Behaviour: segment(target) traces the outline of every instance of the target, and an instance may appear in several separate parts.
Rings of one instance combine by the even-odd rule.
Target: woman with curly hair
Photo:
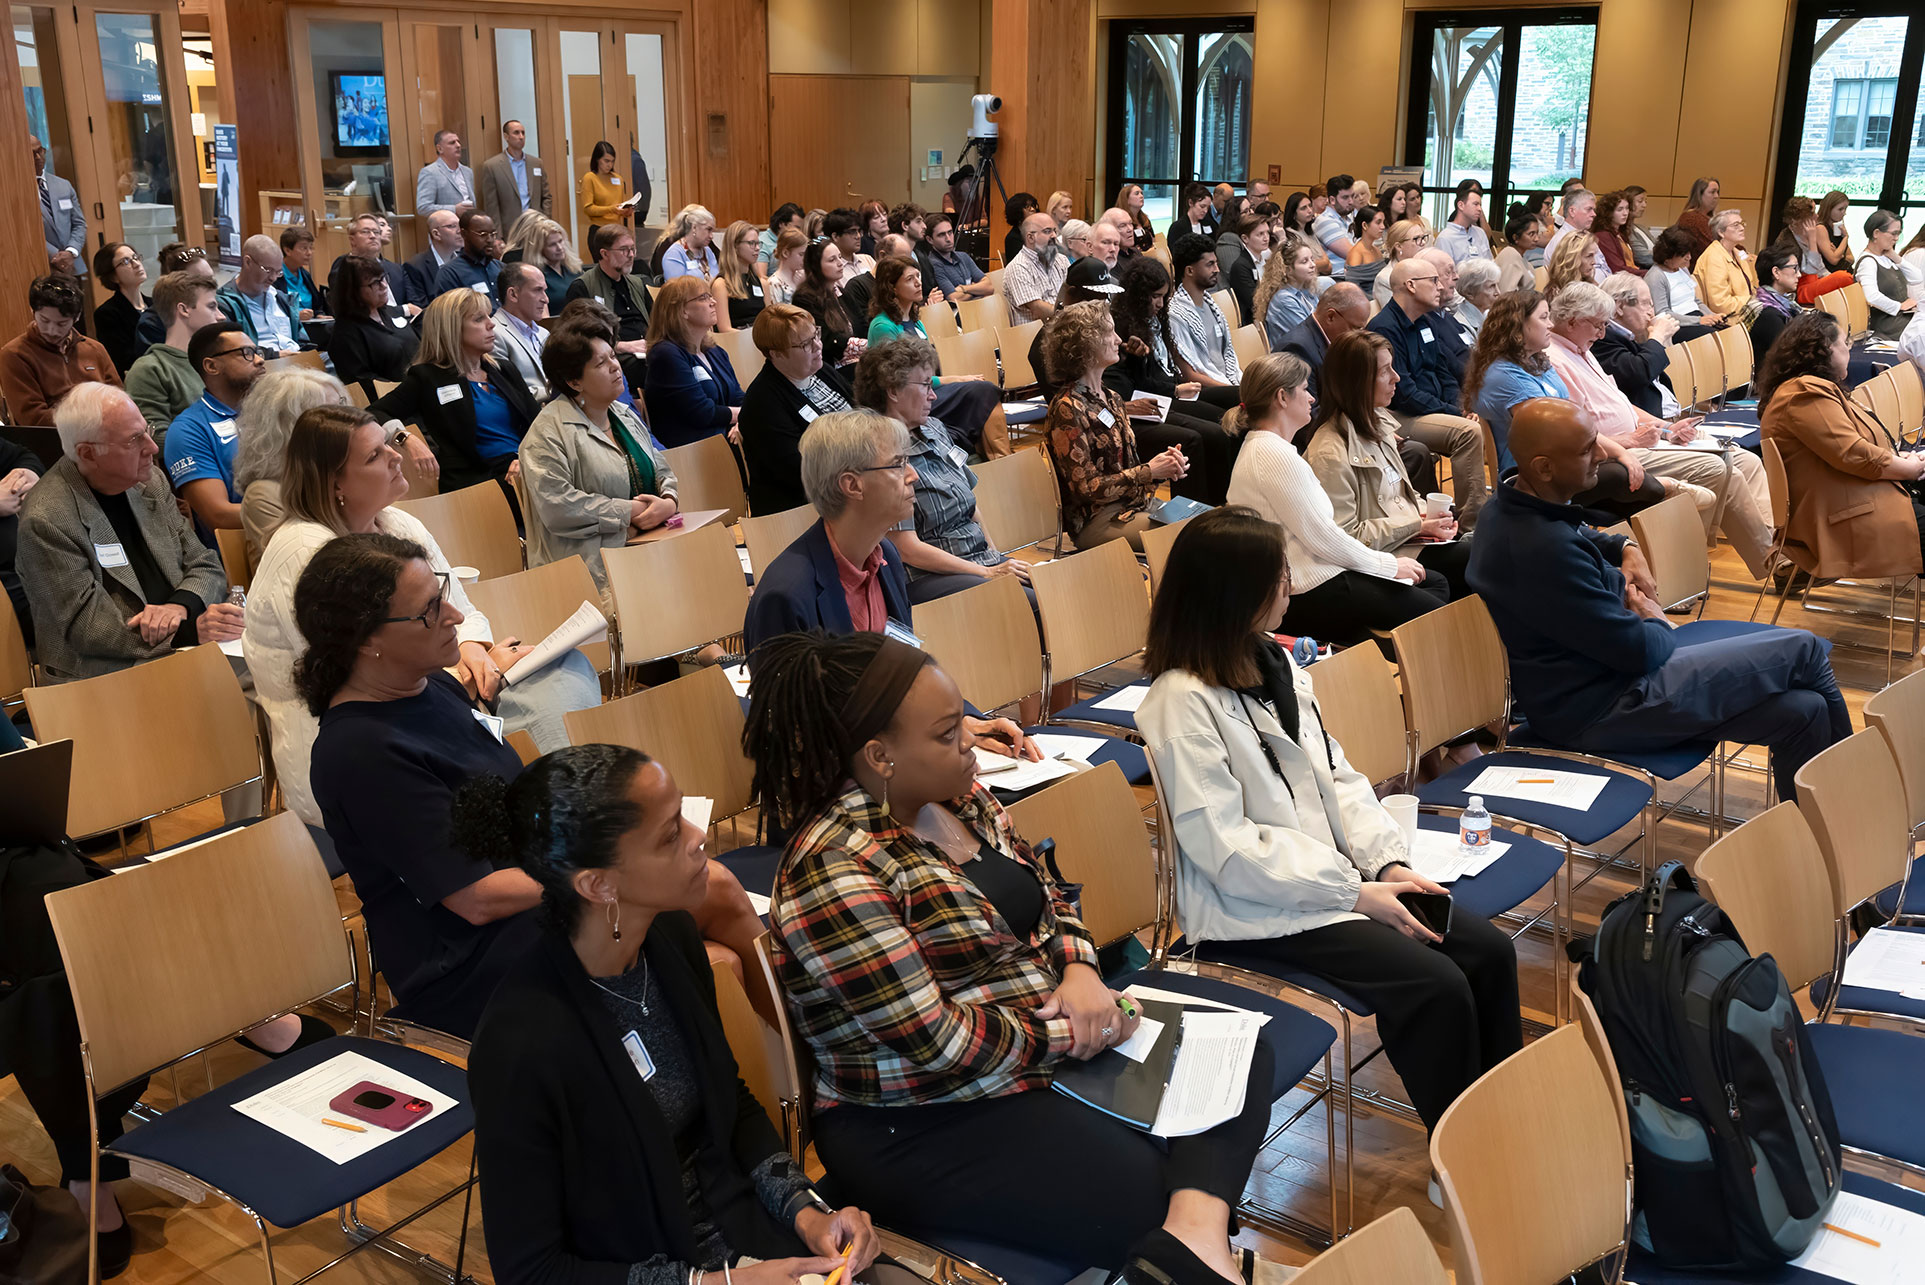
[[[1314,244],[1308,240],[1294,236],[1289,238],[1271,255],[1255,294],[1254,318],[1264,329],[1270,349],[1276,350],[1290,330],[1310,316],[1321,293],[1321,283],[1316,266]]]
[[[1600,195],[1597,199],[1592,234],[1610,272],[1628,272],[1643,276],[1643,269],[1636,265],[1634,249],[1629,240],[1629,229],[1632,217],[1632,201],[1625,191],[1615,191]]]

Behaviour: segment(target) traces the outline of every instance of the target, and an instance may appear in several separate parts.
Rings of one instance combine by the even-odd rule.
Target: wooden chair
[[[1862,287],[1855,279],[1836,292],[1842,297],[1846,310],[1845,318],[1851,337],[1855,341],[1869,332],[1870,324],[1870,308]]]
[[[1915,362],[1901,362],[1891,368],[1890,373],[1898,395],[1900,423],[1907,440],[1916,440],[1925,428],[1925,380]]]
[[[1843,296],[1842,291],[1833,290],[1818,296],[1813,303],[1819,310],[1833,316],[1846,331],[1848,337],[1855,337],[1855,333],[1850,330],[1851,320],[1850,309]]]
[[[1403,1285],[1446,1285],[1448,1278],[1423,1227],[1410,1207],[1399,1205],[1312,1260],[1295,1277],[1292,1285],[1384,1285],[1393,1281]]]
[[[1919,671],[1887,687],[1866,701],[1863,711],[1865,726],[1878,730],[1885,738],[1899,769],[1904,785],[1914,850],[1920,829],[1925,825],[1925,671]],[[1909,918],[1901,906],[1900,919]]]
[[[712,825],[742,812],[752,805],[754,765],[742,750],[743,710],[720,666],[704,666],[685,676],[596,707],[565,713],[564,722],[572,745],[607,743],[634,748],[662,761],[686,795],[713,799]]]
[[[1548,282],[1549,276],[1548,268],[1544,267],[1533,268],[1533,285],[1541,293]]]
[[[1003,290],[1004,268],[999,267],[987,272],[984,279],[991,289],[990,298],[1000,298]]]
[[[1854,401],[1861,392],[1867,395],[1867,407],[1886,430],[1902,440],[1905,436],[1902,407],[1900,403],[1899,380],[1894,367],[1880,373],[1853,392]]]
[[[373,379],[369,381],[372,386],[374,400],[380,400],[399,387],[398,381],[386,381],[378,379]]]
[[[931,341],[939,337],[944,337],[960,333],[960,325],[957,319],[954,305],[946,301],[942,304],[923,307],[920,317],[925,333]]]
[[[1247,370],[1254,361],[1267,353],[1267,339],[1261,327],[1253,322],[1238,327],[1232,331],[1232,343],[1241,368]]]
[[[962,591],[918,604],[913,609],[913,628],[928,653],[936,658],[970,704],[985,712],[1004,709],[1043,689],[1043,660],[1034,615],[1020,586],[1012,577],[997,576]]]
[[[1232,331],[1243,325],[1243,318],[1234,292],[1226,287],[1210,292]]]
[[[993,323],[933,342],[941,364],[941,375],[976,375],[993,382],[999,381],[1000,373],[997,361],[998,332]]]
[[[1008,324],[1009,311],[999,285],[993,293],[973,299],[964,300],[956,304],[959,333],[969,333],[986,329],[991,330]],[[931,333],[932,342],[939,338]]]
[[[416,518],[426,527],[451,565],[475,567],[483,580],[515,574],[523,569],[523,549],[506,495],[497,482],[485,481],[454,492],[399,502],[396,507]]]
[[[82,1042],[91,1117],[99,1097],[152,1073],[177,1064],[271,1017],[308,1005],[355,983],[355,970],[336,896],[315,846],[297,816],[284,812],[145,866],[47,895],[45,905],[62,956]],[[91,1148],[90,1175],[97,1183],[101,1154],[125,1156],[181,1183],[175,1190],[209,1190],[240,1207],[255,1223],[264,1262],[273,1278],[269,1226],[294,1226],[341,1207],[344,1231],[355,1200],[386,1183],[368,1181],[366,1166],[335,1165],[300,1148],[289,1178],[258,1147],[238,1140],[210,1155],[241,1093],[225,1085],[168,1110],[158,1125],[139,1125],[108,1147]],[[413,1169],[471,1132],[473,1118],[464,1071],[426,1053],[370,1039],[341,1038],[337,1050],[366,1056],[455,1098],[457,1103],[383,1145],[383,1164],[399,1175]],[[392,1238],[392,1232],[467,1188],[465,1181],[347,1252],[352,1254],[373,1244],[426,1266],[440,1266]],[[191,1169],[180,1158],[200,1150]]]
[[[741,525],[744,543],[752,570],[759,575],[785,550],[819,519],[814,507],[805,504],[779,513],[743,518]]]
[[[371,400],[363,384],[358,380],[344,384],[351,404],[358,407],[366,408]]]
[[[1480,1078],[1451,1105],[1433,1131],[1430,1153],[1444,1196],[1444,1217],[1450,1228],[1455,1274],[1458,1285],[1544,1285],[1624,1250],[1630,1181],[1619,1159],[1620,1137],[1612,1097],[1582,1031],[1565,1026],[1534,1042]]]
[[[1723,393],[1727,399],[1734,390],[1750,387],[1754,372],[1754,351],[1746,327],[1730,324],[1714,332],[1720,351],[1723,368]]]
[[[516,752],[524,767],[540,756],[540,751],[531,734],[523,728],[507,733],[504,738],[505,743]]]
[[[74,751],[67,831],[76,838],[133,825],[260,779],[262,762],[254,715],[224,654],[215,646],[199,646],[114,673],[68,683],[26,688],[24,697],[38,740],[72,739]]]
[[[1841,917],[1870,899],[1878,898],[1879,919],[1890,919],[1906,886],[1911,862],[1911,809],[1897,758],[1885,734],[1869,727],[1832,746],[1803,764],[1795,776],[1799,810],[1805,815],[1831,878],[1833,914]],[[1897,888],[1889,904],[1879,894]]]
[[[761,371],[766,359],[754,342],[752,328],[744,327],[728,331],[718,332],[715,336],[716,346],[726,352],[740,384],[745,389]]]
[[[524,645],[535,645],[574,614],[586,602],[602,610],[602,599],[585,562],[578,554],[565,559],[493,579],[479,581],[466,588],[471,600],[488,618],[496,638],[518,637]],[[598,673],[608,673],[612,665],[611,646],[607,640],[585,644],[580,649]]]
[[[1148,640],[1149,604],[1140,568],[1127,541],[1118,539],[1032,568],[1031,586],[1037,600],[1042,628],[1046,686],[1075,681],[1091,673],[1137,655]]]
[[[975,466],[977,481],[975,493],[979,519],[984,529],[999,550],[1010,553],[1048,542],[1052,558],[1059,553],[1063,531],[1059,492],[1048,452],[1040,446],[1013,451],[1010,455]]]
[[[1686,344],[1673,344],[1668,349],[1667,377],[1681,406],[1688,408],[1696,405],[1700,399],[1700,387],[1693,369],[1690,351]]]
[[[748,511],[747,496],[735,453],[725,434],[717,433],[689,444],[665,450],[664,455],[676,477],[678,505],[681,511],[725,510],[720,525],[732,524]]]
[[[236,587],[245,590],[251,582],[253,566],[248,554],[245,532],[239,529],[220,528],[215,531],[218,549],[230,587]]]
[[[268,370],[285,369],[306,369],[325,371],[325,355],[317,350],[298,350],[280,356],[266,363]]]
[[[1152,596],[1156,592],[1171,549],[1179,531],[1192,519],[1186,518],[1178,522],[1166,524],[1153,524],[1145,530],[1142,536],[1143,553],[1146,562]]]
[[[1683,345],[1688,351],[1694,375],[1695,389],[1695,401],[1691,403],[1679,402],[1685,406],[1708,404],[1722,397],[1726,388],[1722,351],[1717,335],[1713,333],[1699,336]]]
[[[32,659],[10,597],[0,592],[0,705],[10,705],[19,701],[24,690],[33,683]]]
[[[1040,385],[1040,374],[1031,363],[1029,356],[1032,343],[1044,324],[1042,320],[1033,320],[1014,327],[998,329],[997,335],[1005,376],[1005,387],[1012,394],[1022,390],[1034,389]]]
[[[1711,587],[1703,524],[1692,499],[1680,493],[1633,515],[1630,522],[1638,544],[1650,566],[1661,606],[1668,610],[1696,601],[1701,616]]]
[[[1602,1020],[1590,998],[1578,984],[1575,973],[1572,980],[1571,1000],[1574,1023],[1582,1032],[1595,1060],[1603,1082],[1610,1094],[1619,1126],[1622,1161],[1627,1182],[1633,1177],[1633,1156],[1628,1109],[1625,1102],[1622,1080]],[[1624,1219],[1628,1224],[1633,1213],[1628,1201]]]
[[[604,551],[607,582],[617,608],[616,663],[618,674],[631,665],[686,653],[716,640],[740,634],[748,602],[748,592],[728,527],[712,524],[674,538]]]
[[[1375,785],[1404,777],[1408,769],[1410,736],[1405,727],[1404,714],[1395,674],[1379,648],[1369,643],[1344,649],[1310,667],[1309,674],[1325,729],[1342,748],[1350,764]]]

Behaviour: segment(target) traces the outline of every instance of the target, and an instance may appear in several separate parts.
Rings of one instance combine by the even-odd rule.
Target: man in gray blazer
[[[505,237],[518,217],[527,209],[535,209],[552,218],[552,196],[542,159],[525,150],[526,130],[520,121],[510,119],[502,127],[503,151],[485,160],[478,175],[480,207],[493,219],[496,229]]]
[[[461,143],[458,133],[443,129],[435,135],[436,160],[423,167],[418,176],[415,199],[416,215],[425,217],[439,210],[448,210],[458,216],[476,204],[476,187],[472,169],[460,163]]]
[[[48,680],[60,683],[115,672],[189,646],[230,641],[242,635],[243,609],[227,603],[228,585],[219,555],[200,542],[153,463],[158,449],[138,408],[122,390],[105,384],[83,384],[68,393],[54,415],[65,453],[22,501],[17,565],[35,619],[39,662]]]
[[[518,261],[503,265],[495,286],[501,303],[495,315],[494,357],[501,365],[512,368],[523,380],[537,401],[546,400],[549,390],[541,359],[549,334],[538,322],[547,314],[547,296],[545,278],[539,267],[531,263]]]
[[[86,271],[85,252],[87,225],[82,204],[72,183],[45,170],[46,150],[40,138],[29,137],[38,186],[46,251],[52,272],[83,276]]]

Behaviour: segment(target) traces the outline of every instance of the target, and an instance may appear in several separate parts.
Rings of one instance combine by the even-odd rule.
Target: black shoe
[[[113,1278],[123,1272],[130,1263],[133,1245],[132,1230],[123,1213],[123,1224],[114,1230],[97,1233],[99,1275],[102,1280]]]
[[[295,1041],[286,1049],[280,1052],[271,1052],[260,1046],[246,1036],[237,1037],[237,1043],[270,1059],[277,1059],[337,1035],[336,1031],[329,1023],[307,1014],[300,1014],[301,1030]]]
[[[1126,1256],[1122,1279],[1129,1285],[1224,1285],[1224,1278],[1167,1230],[1157,1228],[1139,1239]]]

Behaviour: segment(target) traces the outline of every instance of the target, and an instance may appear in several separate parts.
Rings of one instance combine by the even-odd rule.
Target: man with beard
[[[200,396],[175,418],[167,431],[164,458],[170,482],[201,524],[208,529],[241,529],[240,493],[235,481],[234,466],[238,448],[237,416],[248,392],[265,370],[264,352],[237,322],[225,321],[201,327],[190,339],[186,356],[205,386]]]
[[[1237,386],[1240,382],[1240,367],[1231,337],[1231,328],[1210,292],[1217,288],[1220,276],[1215,246],[1202,236],[1184,236],[1171,249],[1176,288],[1171,294],[1168,321],[1182,378],[1210,387]]]
[[[1055,221],[1045,213],[1032,213],[1020,224],[1023,247],[1007,264],[1004,275],[1004,290],[1012,326],[1049,317],[1055,310],[1055,301],[1067,276],[1069,264],[1063,256]]]

